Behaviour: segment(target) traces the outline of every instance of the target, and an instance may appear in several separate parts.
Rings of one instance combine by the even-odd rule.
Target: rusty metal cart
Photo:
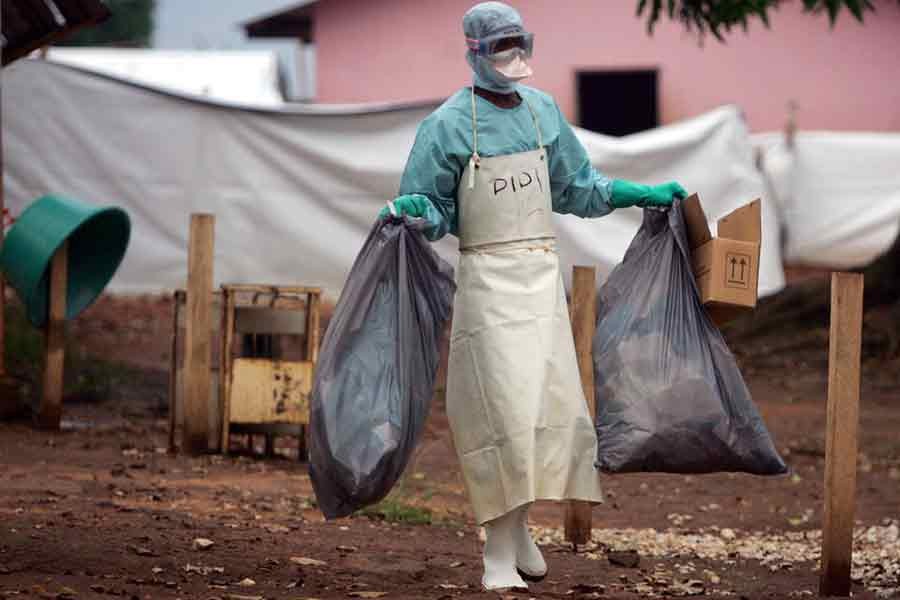
[[[318,357],[321,289],[313,287],[279,286],[242,284],[222,286],[221,383],[219,391],[222,418],[221,441],[222,452],[228,453],[231,433],[265,434],[267,454],[274,451],[274,435],[298,435],[300,460],[305,460],[307,453],[305,431],[309,421],[309,402],[313,378]],[[286,336],[301,338],[303,343],[291,348]],[[275,345],[275,337],[282,337],[281,344]]]

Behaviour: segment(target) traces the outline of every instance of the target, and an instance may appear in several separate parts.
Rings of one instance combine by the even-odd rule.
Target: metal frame
[[[221,287],[223,303],[222,314],[219,399],[222,418],[222,435],[221,442],[222,452],[227,454],[229,450],[231,427],[231,412],[234,369],[234,358],[236,310],[241,307],[263,307],[282,310],[306,311],[306,343],[305,362],[312,363],[311,371],[314,375],[318,360],[321,288],[301,286],[281,286],[246,284],[226,284]],[[268,427],[272,433],[267,433],[267,449],[272,446],[269,436],[284,430],[284,426],[277,424],[251,425],[251,429],[264,431]],[[305,426],[300,425],[300,458],[305,459]]]

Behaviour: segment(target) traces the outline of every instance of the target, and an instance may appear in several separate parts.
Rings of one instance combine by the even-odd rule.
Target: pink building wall
[[[799,0],[786,3],[774,17],[770,31],[755,23],[748,33],[733,31],[724,45],[710,37],[702,47],[676,23],[660,22],[651,38],[646,34],[645,21],[635,17],[636,0],[511,0],[522,14],[527,28],[536,34],[533,77],[527,83],[551,93],[572,122],[577,117],[575,75],[578,69],[657,68],[659,73],[660,118],[663,124],[691,117],[728,102],[741,105],[754,132],[783,128],[789,100],[798,103],[797,122],[801,129],[900,131],[900,8],[894,0],[876,0],[878,13],[869,14],[863,26],[844,12],[832,31],[825,15],[802,15]],[[319,0],[316,6],[315,33],[317,48],[317,101],[326,102],[413,101],[445,97],[470,82],[461,29],[461,16],[475,2],[468,0]]]

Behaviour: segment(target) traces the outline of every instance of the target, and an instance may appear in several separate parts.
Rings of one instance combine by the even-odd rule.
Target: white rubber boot
[[[526,505],[516,510],[517,522],[515,533],[516,553],[516,564],[519,575],[528,581],[537,582],[544,579],[548,570],[546,563],[539,549],[535,543],[528,529],[528,510],[531,505]]]
[[[486,536],[483,559],[484,565],[483,587],[487,590],[499,590],[511,588],[527,589],[527,584],[516,571],[516,551],[515,532],[519,524],[520,515],[515,510],[484,524]]]

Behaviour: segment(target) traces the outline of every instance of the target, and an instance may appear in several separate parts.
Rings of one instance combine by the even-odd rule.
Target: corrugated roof
[[[80,28],[98,23],[109,17],[111,13],[101,0],[2,0],[2,42],[3,48],[1,64],[5,65],[42,47],[69,35]]]

